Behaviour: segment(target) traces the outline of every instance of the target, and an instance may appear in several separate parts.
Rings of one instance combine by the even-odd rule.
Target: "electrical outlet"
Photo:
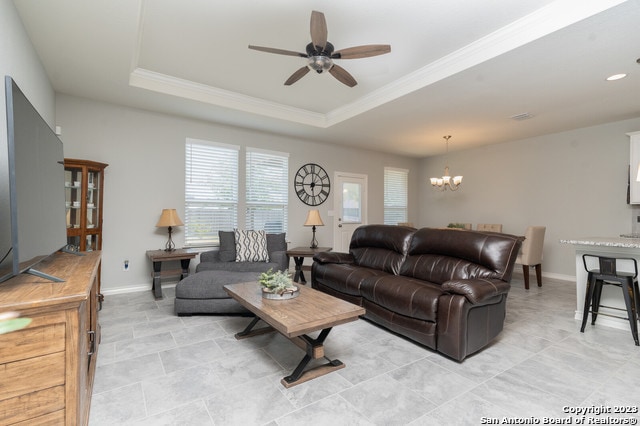
[[[129,265],[129,260],[127,259],[126,258],[123,262],[123,271],[128,271],[129,269],[130,263]]]

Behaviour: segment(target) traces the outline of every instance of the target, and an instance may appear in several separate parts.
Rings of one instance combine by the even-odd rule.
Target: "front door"
[[[348,252],[352,234],[357,227],[367,223],[367,175],[339,172],[335,172],[334,177],[334,204],[335,210],[333,224],[333,251],[342,252]]]

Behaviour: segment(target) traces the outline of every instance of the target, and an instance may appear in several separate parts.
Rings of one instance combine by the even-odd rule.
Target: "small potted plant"
[[[299,289],[295,286],[293,284],[290,274],[286,272],[280,271],[273,272],[271,268],[266,272],[261,273],[258,280],[262,288],[262,295],[264,298],[281,300],[295,298],[299,293]]]

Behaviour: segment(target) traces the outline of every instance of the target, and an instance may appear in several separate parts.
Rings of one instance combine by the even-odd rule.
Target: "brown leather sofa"
[[[415,228],[385,225],[366,225],[360,227],[353,233],[349,253],[327,252],[315,254],[312,269],[312,284],[314,288],[364,307],[366,311],[365,318],[459,361],[484,347],[501,332],[505,317],[507,296],[515,260],[522,241],[521,237],[499,233],[451,229]]]

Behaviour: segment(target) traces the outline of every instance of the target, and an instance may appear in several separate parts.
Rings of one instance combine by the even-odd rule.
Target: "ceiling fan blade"
[[[310,32],[313,45],[320,51],[324,50],[327,43],[328,32],[325,17],[323,13],[316,11],[312,11],[310,23]]]
[[[306,65],[295,72],[285,81],[284,85],[288,85],[287,86],[291,85],[296,82],[308,73],[310,70]]]
[[[250,45],[247,47],[250,49],[271,53],[283,55],[293,56],[307,58],[308,56],[307,54],[298,52],[281,49],[266,47]]]
[[[352,59],[363,58],[385,54],[391,51],[390,45],[376,44],[378,45],[366,45],[353,47],[344,49],[337,51],[330,56],[334,59]]]
[[[329,69],[330,74],[334,76],[337,80],[346,85],[350,87],[357,85],[357,81],[343,68],[335,64],[334,64],[330,70]]]

